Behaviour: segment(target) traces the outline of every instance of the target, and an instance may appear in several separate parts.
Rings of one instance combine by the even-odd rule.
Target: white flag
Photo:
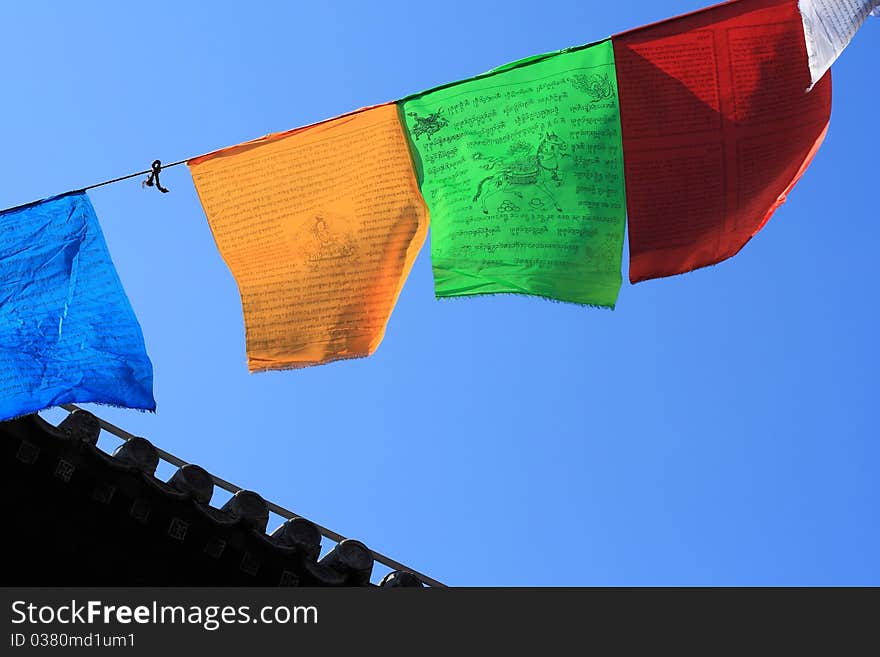
[[[819,81],[850,42],[870,13],[880,17],[880,0],[799,0],[799,6],[802,16],[811,75],[812,85]]]

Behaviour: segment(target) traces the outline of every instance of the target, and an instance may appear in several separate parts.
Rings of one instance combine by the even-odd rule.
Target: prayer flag
[[[152,365],[146,353],[141,329],[120,283],[90,201],[84,192],[76,192],[0,212],[0,399],[0,421],[62,404],[93,402],[144,410],[155,410]]]
[[[630,245],[630,278],[633,282],[677,274],[717,263],[734,255],[762,228],[807,168],[826,134],[831,108],[830,72],[808,93],[810,74],[801,16],[794,0],[738,0],[628,32],[613,38],[620,94]]]
[[[272,135],[188,161],[189,167],[220,252],[238,283],[245,321],[248,363],[251,371],[304,367],[372,354],[382,340],[389,317],[427,232],[428,216],[418,188],[396,106],[391,104],[366,109],[309,127]]]
[[[400,102],[424,196],[431,213],[433,271],[438,298],[497,293],[515,293],[541,296],[556,300],[614,308],[621,283],[621,259],[626,213],[617,87],[612,43],[605,42],[529,58],[476,77],[412,96]]]
[[[870,14],[876,15],[880,8],[880,0],[799,0],[799,7],[801,11],[812,82],[814,84],[819,81],[850,42],[858,30]]]

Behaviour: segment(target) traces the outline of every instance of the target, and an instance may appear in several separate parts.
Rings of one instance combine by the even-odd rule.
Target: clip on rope
[[[151,166],[152,171],[150,173],[147,179],[143,181],[142,186],[156,187],[161,193],[169,193],[168,189],[162,186],[159,179],[159,175],[162,168],[161,161],[159,160],[154,160]]]

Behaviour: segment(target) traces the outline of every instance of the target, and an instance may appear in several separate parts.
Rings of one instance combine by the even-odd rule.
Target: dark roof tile
[[[205,505],[209,504],[214,492],[214,483],[209,473],[198,465],[188,464],[178,468],[169,480],[168,484],[176,490],[190,495],[195,501]]]
[[[258,493],[240,490],[220,508],[209,506],[215,482],[209,473],[197,465],[183,465],[165,482],[154,477],[161,453],[146,438],[130,438],[110,455],[96,447],[101,425],[97,417],[81,409],[72,412],[56,428],[35,414],[0,424],[0,506],[5,524],[4,532],[10,552],[1,562],[2,580],[6,585],[272,585],[369,586],[374,563],[373,555],[361,541],[344,539],[319,560],[322,536],[316,524],[299,517],[286,521],[269,536],[265,533],[269,517],[269,505]],[[409,586],[416,575],[401,570],[385,577],[382,586]]]
[[[393,571],[385,576],[378,585],[385,588],[398,587],[422,587],[423,585],[419,578],[412,573],[407,571]]]
[[[269,513],[268,504],[261,496],[254,492],[245,490],[241,490],[234,494],[224,505],[220,510],[231,515],[246,526],[264,533],[268,525]]]

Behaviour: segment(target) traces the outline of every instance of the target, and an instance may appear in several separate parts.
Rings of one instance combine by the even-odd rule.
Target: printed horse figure
[[[510,192],[522,199],[525,188],[532,187],[548,200],[558,212],[562,212],[554,193],[554,189],[562,185],[561,159],[567,156],[568,144],[554,133],[546,133],[533,155],[531,147],[524,143],[516,144],[510,149],[508,158],[490,158],[484,168],[491,170],[497,167],[498,171],[480,181],[473,202],[480,201],[483,213],[488,214],[487,200],[497,194],[504,192]],[[473,157],[480,160],[482,156],[478,153]]]

